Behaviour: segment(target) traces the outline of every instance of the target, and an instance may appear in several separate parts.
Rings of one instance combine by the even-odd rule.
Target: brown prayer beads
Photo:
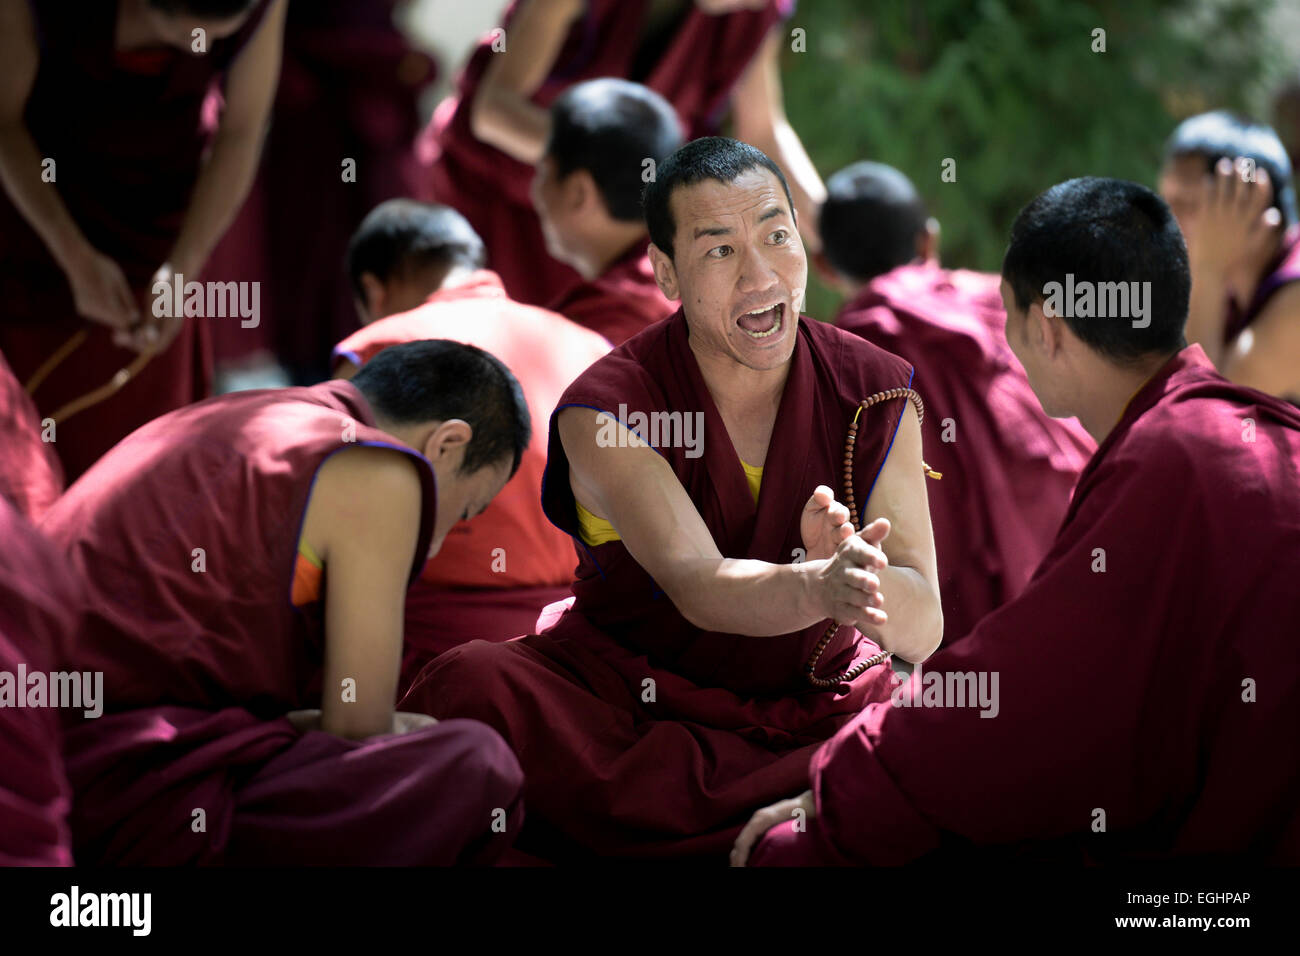
[[[917,409],[919,423],[924,419],[924,406],[919,394],[910,388],[895,388],[880,392],[860,402],[860,407],[849,427],[845,450],[843,475],[844,499],[850,513],[851,524],[856,529],[861,529],[853,488],[853,464],[859,417],[863,411],[881,402],[904,397],[910,400]],[[889,659],[892,655],[887,651],[882,651],[836,676],[829,678],[816,677],[816,666],[825,650],[841,626],[832,620],[826,632],[812,652],[805,666],[808,682],[817,688],[828,689],[854,680],[868,669]],[[926,474],[936,478],[940,476],[922,462]]]

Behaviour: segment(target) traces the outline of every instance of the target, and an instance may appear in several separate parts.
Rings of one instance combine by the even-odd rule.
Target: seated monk
[[[43,440],[43,427],[36,408],[0,352],[0,496],[30,520],[37,521],[63,491],[63,474],[61,464],[50,443]]]
[[[1096,445],[1076,422],[1053,420],[1043,412],[1004,336],[1005,318],[996,275],[941,268],[937,258],[938,228],[910,180],[901,171],[877,163],[857,162],[828,180],[828,198],[821,211],[823,256],[817,258],[824,275],[848,297],[835,324],[908,361],[916,371],[914,386],[924,394],[934,428],[924,441],[925,459],[944,477],[928,489],[943,607],[945,646],[965,636],[981,618],[1021,592],[1054,539],[1079,473]]]
[[[388,346],[439,337],[474,345],[501,359],[518,377],[533,420],[547,421],[568,384],[610,348],[602,337],[552,312],[510,300],[496,274],[484,268],[484,246],[467,221],[452,208],[406,200],[389,200],[369,213],[350,242],[347,264],[364,328],[342,341],[334,350],[336,377],[351,378],[359,367]],[[408,592],[406,601],[405,646],[400,687],[403,692],[423,665],[443,651],[472,639],[504,640],[533,631],[544,607],[568,597],[576,560],[571,539],[550,524],[541,508],[541,482],[546,463],[546,435],[534,433],[522,456],[516,476],[474,521],[457,524]]]
[[[1192,281],[1185,244],[1169,208],[1143,185],[1090,177],[1058,184],[1030,202],[1013,225],[1002,273],[1008,339],[1049,415],[1076,416],[1100,445],[1082,474],[1056,542],[1023,593],[981,621],[967,638],[935,655],[889,702],[872,704],[812,757],[809,792],[758,812],[737,841],[734,864],[898,864],[925,856],[1025,856],[1073,862],[1235,856],[1295,865],[1300,859],[1300,665],[1296,633],[1300,612],[1300,412],[1281,400],[1226,381],[1183,333]],[[1103,283],[1122,283],[1144,303],[1134,310],[1081,308]],[[1077,295],[1070,307],[1059,296],[1071,280]]]
[[[349,382],[230,394],[170,413],[129,435],[65,493],[42,524],[88,585],[87,624],[70,657],[76,670],[103,672],[104,716],[69,725],[65,752],[74,795],[71,828],[79,864],[440,864],[490,860],[506,850],[519,824],[520,767],[499,736],[483,724],[393,712],[401,651],[403,592],[458,519],[481,512],[518,466],[531,426],[517,383],[499,360],[469,346],[436,340],[392,348]]]
[[[533,179],[531,195],[549,254],[576,269],[581,278],[548,306],[618,345],[647,326],[669,316],[675,309],[659,288],[647,252],[649,241],[641,211],[642,178],[682,144],[681,126],[670,104],[656,93],[638,84],[607,78],[577,84],[559,96],[550,108],[551,121],[546,150]]]
[[[663,162],[645,197],[651,256],[662,290],[684,308],[599,360],[568,388],[552,421],[543,503],[549,517],[581,543],[573,606],[550,615],[544,631],[502,644],[474,641],[446,653],[423,670],[402,706],[440,717],[472,716],[500,729],[522,761],[529,809],[528,852],[554,859],[588,855],[721,859],[750,811],[793,781],[803,781],[811,752],[870,701],[887,698],[894,684],[889,653],[920,662],[939,644],[942,624],[921,455],[920,420],[906,362],[834,327],[800,319],[808,270],[782,170],[764,153],[731,139],[707,138],[690,143]],[[831,492],[845,478],[844,504]]]
[[[1272,128],[1219,111],[1191,117],[1178,126],[1168,140],[1158,188],[1175,215],[1186,239],[1193,280],[1187,325],[1188,341],[1202,346],[1208,357],[1227,379],[1300,403],[1300,227],[1290,158]]]
[[[79,593],[63,557],[6,501],[0,500],[0,629],[0,866],[31,865],[71,865],[72,857],[67,818],[71,795],[64,769],[59,721],[49,696],[50,674],[76,633]],[[32,679],[39,674],[44,683],[41,691]]]

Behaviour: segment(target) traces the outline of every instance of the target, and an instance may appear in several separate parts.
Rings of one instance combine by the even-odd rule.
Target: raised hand
[[[1250,166],[1240,158],[1235,163],[1223,157],[1205,185],[1205,195],[1193,240],[1189,247],[1189,258],[1193,271],[1206,270],[1228,278],[1248,272],[1252,280],[1276,249],[1277,235],[1282,223],[1280,211],[1270,206],[1271,182],[1266,170],[1255,168],[1252,182],[1247,177]]]
[[[853,534],[848,507],[835,500],[833,492],[828,486],[819,484],[806,504],[801,517],[801,536],[808,560],[822,560],[830,558],[835,552],[841,542]]]

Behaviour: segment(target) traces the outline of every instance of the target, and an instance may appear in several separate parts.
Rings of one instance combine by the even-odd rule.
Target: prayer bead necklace
[[[918,393],[910,388],[895,388],[877,393],[861,402],[849,427],[844,456],[844,500],[850,512],[850,521],[855,529],[861,530],[853,487],[853,462],[859,419],[863,410],[881,402],[904,397],[910,400],[917,410],[919,424],[924,419],[924,405]],[[886,661],[892,656],[891,652],[883,651],[863,661],[834,677],[828,678],[817,677],[815,672],[818,662],[840,627],[837,621],[832,620],[823,636],[814,649],[805,666],[806,675],[810,684],[821,689],[828,689],[854,680],[868,669]],[[922,460],[923,470],[928,477],[939,479],[943,476],[934,471]]]

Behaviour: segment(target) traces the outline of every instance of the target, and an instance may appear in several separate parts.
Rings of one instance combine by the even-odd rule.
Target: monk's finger
[[[880,517],[863,527],[859,535],[871,545],[878,546],[882,543],[891,531],[891,525],[888,518]]]
[[[828,517],[830,521],[836,525],[848,524],[850,516],[848,508],[843,504],[836,502],[832,502],[828,509]]]
[[[737,836],[731,855],[731,866],[743,867],[747,861],[754,845],[767,831],[787,817],[786,807],[794,801],[787,800],[773,806],[757,811]]]
[[[816,511],[825,509],[834,503],[834,497],[833,492],[828,486],[822,485],[818,485],[814,490],[805,507],[805,511]]]
[[[881,586],[880,578],[872,572],[859,568],[850,568],[845,571],[845,579],[850,586],[869,595],[879,593]]]
[[[843,560],[855,566],[878,570],[883,570],[889,563],[882,551],[863,539],[860,535],[850,535],[839,544],[836,554]]]

